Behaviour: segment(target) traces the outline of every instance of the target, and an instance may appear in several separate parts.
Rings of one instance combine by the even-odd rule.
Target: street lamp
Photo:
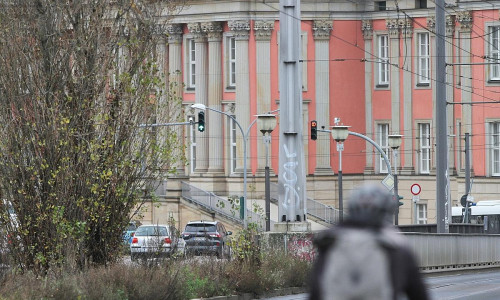
[[[269,157],[269,144],[271,140],[271,133],[277,125],[276,115],[272,114],[259,114],[261,115],[256,115],[257,119],[258,130],[262,132],[266,149],[265,177],[265,201],[266,223],[266,231],[270,231],[270,172],[268,159]]]
[[[243,206],[242,214],[243,218],[244,228],[247,228],[246,206],[247,194],[247,136],[238,121],[231,115],[223,111],[218,110],[199,103],[194,103],[196,104],[191,105],[191,108],[203,110],[210,110],[227,116],[235,122],[240,130],[242,134],[243,138],[244,158],[243,157],[244,162],[243,171],[244,184],[243,191],[243,203],[239,204]]]
[[[332,137],[337,143],[337,150],[339,153],[338,181],[339,189],[339,221],[342,222],[343,220],[343,202],[342,179],[342,152],[344,148],[343,142],[345,141],[349,134],[348,130],[351,126],[337,125],[331,127],[331,133]]]
[[[402,135],[395,134],[393,135],[389,135],[388,137],[389,147],[393,149],[394,163],[393,162],[394,168],[394,197],[397,204],[395,212],[395,217],[394,224],[398,226],[399,210],[399,200],[398,187],[397,166],[397,155],[398,155],[397,151],[400,146],[401,146],[402,140]]]

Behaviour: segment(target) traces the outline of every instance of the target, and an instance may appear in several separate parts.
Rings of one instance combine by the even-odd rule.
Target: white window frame
[[[431,138],[430,127],[431,129],[430,123],[418,123],[419,135],[419,170],[420,174],[429,174],[431,165]]]
[[[428,32],[417,33],[417,56],[418,54],[417,73],[418,75],[417,84],[424,85],[430,85],[430,36]]]
[[[196,85],[195,79],[196,71],[196,57],[195,44],[193,36],[185,35],[184,38],[184,46],[185,44],[184,51],[184,77],[185,87],[186,91],[194,92]]]
[[[235,88],[236,86],[236,40],[234,36],[228,36],[226,46],[227,44],[227,86],[230,88]]]
[[[389,38],[387,34],[377,35],[377,54],[378,58],[377,69],[377,84],[383,86],[388,86],[390,81],[389,54]]]
[[[230,160],[230,170],[231,174],[232,174],[236,173],[237,161],[237,148],[236,150],[237,144],[237,126],[236,121],[230,118],[229,119],[229,130]],[[232,115],[233,118],[236,119],[236,115]]]
[[[378,144],[386,154],[387,156],[389,153],[389,146],[388,142],[389,128],[389,124],[387,123],[378,123],[377,126],[377,140]],[[388,173],[388,171],[386,163],[383,156],[380,153],[379,166],[379,173],[384,173],[384,174]]]
[[[492,63],[488,65],[488,80],[493,81],[500,81],[500,25],[496,24],[498,25],[492,26],[488,26],[488,37],[487,46],[488,52],[487,56],[488,56],[487,62]]]
[[[491,149],[490,157],[491,175],[494,176],[500,176],[500,122],[491,122],[490,125],[490,137],[491,145],[490,149]]]
[[[416,223],[419,224],[427,224],[428,219],[427,218],[427,204],[425,203],[417,203],[416,205],[417,215],[416,213],[417,218]]]
[[[190,164],[190,169],[191,173],[194,173],[196,168],[196,141],[197,125],[198,124],[194,123],[193,124],[189,126],[190,136],[190,160],[189,158]],[[194,116],[189,116],[187,120],[192,119],[194,120]]]

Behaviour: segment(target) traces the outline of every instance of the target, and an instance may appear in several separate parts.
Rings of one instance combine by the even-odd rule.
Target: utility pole
[[[468,213],[469,207],[469,201],[470,186],[471,188],[470,181],[470,171],[471,173],[470,166],[470,138],[469,133],[465,133],[465,191],[466,199],[465,204],[464,219],[464,223],[469,223],[469,211]]]
[[[280,28],[280,74],[279,79],[280,97],[279,156],[279,174],[278,178],[279,192],[279,222],[304,222],[306,217],[306,209],[305,205],[306,195],[304,158],[303,148],[302,103],[302,88],[300,54],[300,41],[301,19],[300,0],[280,0],[280,12],[279,16]]]
[[[444,0],[435,0],[436,28],[436,121],[437,125],[436,148],[436,205],[436,211],[437,233],[449,233],[449,206],[450,208],[448,189],[448,142],[447,136],[446,91],[446,73],[445,50],[445,5]]]

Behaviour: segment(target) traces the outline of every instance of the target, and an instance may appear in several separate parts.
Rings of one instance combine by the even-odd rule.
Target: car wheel
[[[138,260],[137,254],[132,253],[131,256],[131,261],[134,262]]]

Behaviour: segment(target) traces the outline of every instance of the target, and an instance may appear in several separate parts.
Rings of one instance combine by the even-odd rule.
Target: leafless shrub
[[[179,115],[179,97],[171,93],[166,83],[166,77],[155,56],[155,46],[157,39],[165,37],[160,29],[168,22],[168,17],[181,6],[178,0],[165,1],[94,0],[86,1],[13,0],[0,2],[0,109],[0,172],[0,187],[2,199],[10,201],[16,214],[15,219],[7,213],[5,202],[0,202],[0,220],[11,238],[10,253],[18,270],[31,270],[38,274],[45,274],[50,268],[70,265],[81,269],[91,265],[106,265],[118,257],[122,230],[128,222],[132,211],[139,205],[145,189],[155,188],[149,182],[157,182],[182,152],[178,137],[172,129],[139,128],[138,124],[155,122],[160,114],[165,120]],[[167,21],[158,21],[160,11]]]

